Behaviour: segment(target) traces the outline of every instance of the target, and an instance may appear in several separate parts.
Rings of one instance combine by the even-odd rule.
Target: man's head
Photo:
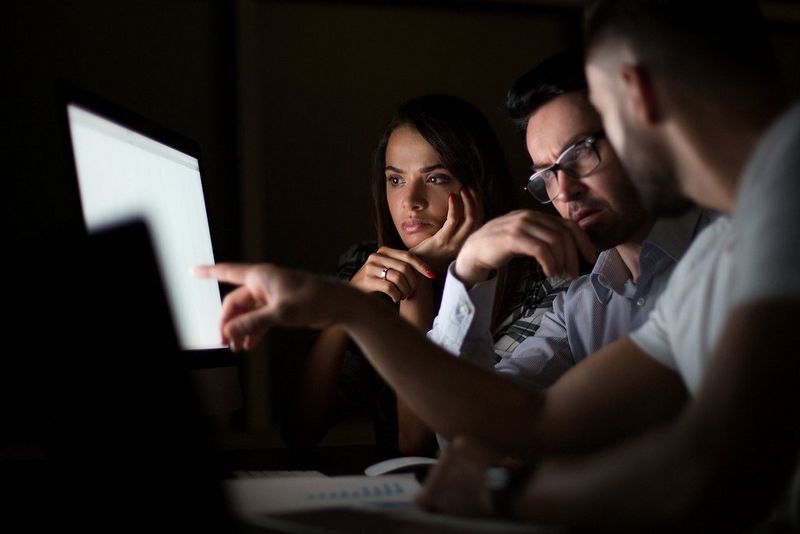
[[[751,124],[771,114],[776,99],[765,98],[764,88],[775,88],[779,77],[765,26],[755,1],[621,0],[596,0],[586,10],[585,24],[587,53],[586,70],[592,101],[602,116],[607,135],[640,192],[646,208],[659,214],[681,211],[685,206],[678,191],[702,204],[708,199],[708,186],[696,170],[703,165],[687,165],[685,146],[698,145],[714,137],[714,129],[732,129],[730,119],[739,115]]]
[[[587,233],[597,247],[602,250],[616,246],[642,233],[650,221],[633,186],[604,135],[600,117],[589,102],[581,55],[572,50],[552,57],[522,76],[508,92],[506,107],[508,113],[524,135],[528,152],[532,160],[534,174],[539,173],[529,184],[528,190],[541,201],[551,202],[562,217],[575,220]]]

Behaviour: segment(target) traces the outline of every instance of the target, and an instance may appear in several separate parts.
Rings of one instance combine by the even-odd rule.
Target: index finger
[[[192,274],[197,277],[202,278],[213,278],[222,282],[240,285],[244,284],[247,274],[252,266],[246,264],[220,263],[213,265],[205,265],[197,266],[192,269]]]
[[[402,251],[394,249],[388,249],[384,251],[386,256],[401,262],[408,264],[421,274],[429,278],[433,278],[434,273],[433,269],[413,253],[413,249],[410,251]]]

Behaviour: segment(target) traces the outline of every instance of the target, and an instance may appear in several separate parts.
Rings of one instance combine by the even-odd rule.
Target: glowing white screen
[[[71,103],[68,107],[68,115],[83,211],[87,228],[91,232],[135,218],[142,218],[149,226],[180,343],[184,349],[204,349],[221,348],[218,328],[221,306],[219,286],[216,281],[194,278],[190,273],[192,266],[215,263],[213,254],[198,162],[195,158],[117,124]]]

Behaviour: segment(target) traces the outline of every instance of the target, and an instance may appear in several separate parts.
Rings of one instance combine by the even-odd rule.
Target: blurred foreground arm
[[[766,517],[791,478],[800,445],[800,360],[797,356],[800,339],[796,322],[800,309],[796,301],[754,303],[739,307],[730,317],[696,398],[687,404],[677,420],[595,453],[564,456],[543,461],[508,506],[516,517],[536,522],[640,531],[641,527],[709,531],[738,531]],[[473,491],[464,490],[465,481],[453,469],[464,472],[464,462],[487,466],[468,449],[451,451],[453,458],[437,467],[420,499],[425,507],[451,513],[469,513],[460,499],[440,497],[452,484],[462,486],[456,493],[468,496],[469,500],[485,500],[487,493],[483,480],[473,476]]]

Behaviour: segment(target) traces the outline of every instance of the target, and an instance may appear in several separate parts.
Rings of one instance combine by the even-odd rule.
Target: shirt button
[[[469,315],[470,311],[470,309],[468,305],[464,304],[462,304],[459,309],[459,312],[461,316],[465,316]]]
[[[641,307],[645,305],[646,301],[647,300],[643,297],[639,297],[636,302],[637,307]]]

